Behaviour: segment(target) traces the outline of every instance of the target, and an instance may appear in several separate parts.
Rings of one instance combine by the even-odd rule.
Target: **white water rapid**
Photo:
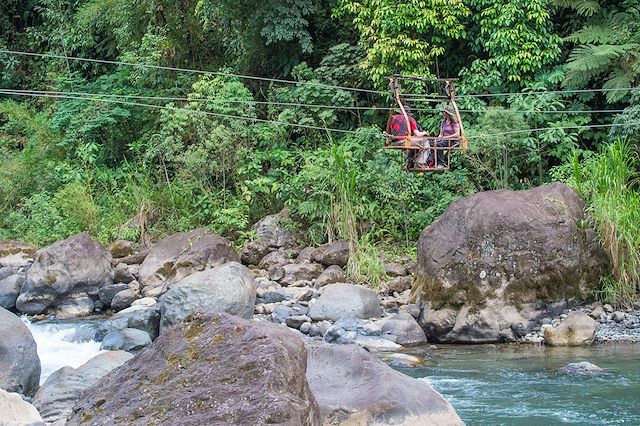
[[[40,380],[40,385],[55,371],[64,366],[69,366],[77,368],[96,355],[100,353],[100,343],[93,340],[92,324],[81,322],[52,322],[46,321],[33,323],[24,315],[21,319],[29,328],[36,342],[42,370]]]

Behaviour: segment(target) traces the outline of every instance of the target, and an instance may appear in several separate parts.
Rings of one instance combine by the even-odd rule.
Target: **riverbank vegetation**
[[[286,207],[312,243],[348,238],[358,255],[348,269],[353,277],[379,276],[378,246],[411,247],[424,227],[438,217],[452,201],[478,191],[503,188],[524,189],[561,178],[573,185],[586,200],[602,240],[614,261],[614,275],[603,282],[603,295],[612,301],[628,303],[638,293],[640,264],[637,142],[640,125],[640,2],[535,0],[531,2],[470,0],[420,2],[279,0],[209,1],[33,0],[5,2],[0,12],[0,236],[43,245],[84,230],[105,242],[120,238],[145,240],[206,225],[240,243],[251,238],[250,225],[261,217]],[[460,78],[456,86],[470,149],[454,158],[452,172],[422,175],[405,173],[403,154],[380,149],[389,106],[385,76],[393,73]],[[428,131],[438,131],[439,114],[434,105],[415,110],[419,120]],[[8,50],[56,56],[25,56]],[[209,70],[217,73],[188,72],[180,69]],[[139,67],[132,62],[169,68]],[[260,81],[241,76],[268,77]]]

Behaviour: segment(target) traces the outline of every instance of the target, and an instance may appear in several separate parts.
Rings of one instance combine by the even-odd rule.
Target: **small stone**
[[[552,319],[547,317],[545,318],[544,318],[539,322],[542,324],[550,324],[552,323]]]
[[[385,273],[390,276],[405,276],[408,274],[407,269],[403,266],[399,264],[394,262],[390,262],[385,265]]]
[[[157,299],[154,297],[145,297],[140,299],[133,301],[131,305],[131,306],[135,306],[140,305],[144,306],[153,307],[157,305]]]
[[[604,372],[604,370],[596,365],[588,362],[580,362],[576,363],[571,363],[560,369],[560,371],[566,374],[596,374]]]
[[[591,311],[590,316],[593,318],[597,320],[599,320],[602,315],[604,315],[604,310],[602,306],[597,306]]]
[[[318,324],[319,330],[321,334],[322,335],[326,334],[326,333],[332,326],[332,325],[329,321],[323,320],[325,321],[322,321]]]
[[[387,361],[390,365],[394,367],[413,368],[421,365],[425,363],[424,359],[419,357],[400,353],[395,353],[390,356]]]
[[[305,323],[310,323],[311,319],[308,316],[304,315],[298,315],[296,316],[291,316],[287,318],[286,318],[285,322],[287,326],[293,328],[298,329]]]
[[[128,283],[128,288],[132,291],[136,293],[139,293],[140,291],[140,285],[138,281],[136,280],[134,280]]]
[[[306,322],[302,324],[301,324],[299,329],[302,333],[307,334],[309,334],[312,327],[312,325],[310,322]]]
[[[613,313],[613,320],[618,323],[619,323],[623,322],[625,318],[625,314],[621,312],[617,311]]]
[[[606,311],[604,312],[610,313],[614,311],[613,307],[609,304],[605,304],[603,307],[603,309]]]
[[[279,281],[284,278],[285,274],[285,272],[284,268],[280,265],[275,265],[273,266],[272,266],[268,269],[268,273],[271,280],[275,281]]]
[[[322,336],[322,332],[321,334],[320,329],[317,325],[313,324],[312,324],[308,332],[308,335],[312,337],[315,337]]]

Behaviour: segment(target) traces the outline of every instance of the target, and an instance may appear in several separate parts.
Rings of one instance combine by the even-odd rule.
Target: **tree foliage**
[[[566,75],[563,87],[587,87],[591,82],[598,81],[598,85],[604,89],[615,89],[607,92],[606,99],[611,103],[622,99],[629,94],[630,90],[615,90],[637,86],[640,81],[640,6],[636,0],[630,0],[603,6],[596,2],[580,3],[576,6],[579,13],[589,17],[585,25],[564,38],[574,46],[565,65]]]
[[[398,73],[427,76],[436,74],[435,64],[438,58],[445,55],[447,46],[453,41],[464,38],[465,34],[463,20],[471,12],[463,0],[433,0],[429,2],[414,0],[402,2],[395,2],[387,0],[375,0],[364,2],[354,2],[341,0],[335,13],[341,17],[350,17],[353,24],[360,34],[360,45],[366,49],[367,57],[363,64],[369,78],[380,85],[384,76]]]

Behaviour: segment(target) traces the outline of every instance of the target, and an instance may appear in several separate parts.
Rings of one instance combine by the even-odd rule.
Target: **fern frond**
[[[579,15],[586,16],[592,16],[600,10],[600,5],[598,0],[555,0],[554,2],[557,6],[565,8],[570,8],[576,10]]]
[[[622,89],[627,88],[633,85],[634,76],[632,70],[626,71],[621,69],[617,69],[610,74],[608,80],[602,85],[603,89]],[[612,103],[620,100],[630,93],[630,90],[618,90],[605,93],[607,102]]]
[[[568,36],[563,40],[579,44],[616,44],[622,41],[618,30],[607,25],[590,25],[584,27]]]
[[[577,46],[571,53],[565,66],[566,76],[562,86],[569,87],[579,87],[585,85],[593,78],[607,71],[618,57],[627,51],[627,46],[603,45],[590,45]]]

